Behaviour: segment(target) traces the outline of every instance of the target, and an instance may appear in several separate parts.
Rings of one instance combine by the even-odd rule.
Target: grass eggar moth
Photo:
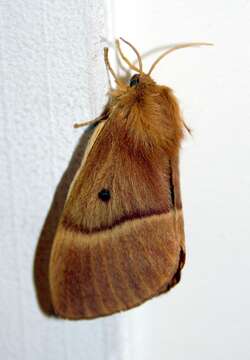
[[[108,48],[105,49],[105,62],[116,82],[117,88],[111,91],[109,103],[102,115],[94,121],[97,125],[88,145],[83,161],[71,185],[53,244],[50,261],[49,275],[52,300],[55,313],[62,317],[70,319],[93,318],[110,314],[134,307],[155,296],[168,290],[178,282],[185,259],[184,230],[179,175],[179,150],[185,127],[176,98],[170,88],[156,84],[151,77],[151,73],[159,61],[167,54],[179,48],[192,46],[209,45],[205,43],[190,43],[176,46],[164,52],[154,63],[148,73],[144,73],[140,54],[131,44],[123,40],[135,50],[138,60],[138,67],[131,63],[123,53],[117,40],[117,49],[121,57],[135,73],[131,78],[128,85],[116,76],[108,61]]]

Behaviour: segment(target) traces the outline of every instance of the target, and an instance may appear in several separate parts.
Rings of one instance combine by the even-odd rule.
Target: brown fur
[[[50,267],[50,279],[52,296],[55,312],[60,316],[72,319],[98,317],[133,307],[158,294],[169,289],[179,281],[180,271],[184,264],[184,232],[179,181],[178,156],[181,140],[183,136],[183,124],[177,102],[171,90],[164,86],[159,86],[147,75],[141,73],[139,85],[134,87],[119,88],[112,93],[107,119],[92,143],[92,146],[71,187],[53,246]],[[98,199],[98,192],[104,188],[110,190],[111,198],[107,203]]]

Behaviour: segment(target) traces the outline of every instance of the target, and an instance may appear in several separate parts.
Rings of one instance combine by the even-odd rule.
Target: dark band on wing
[[[64,216],[62,220],[62,224],[65,228],[77,233],[80,233],[87,234],[99,232],[112,229],[113,228],[125,222],[148,217],[158,215],[166,214],[170,211],[148,211],[148,212],[128,214],[123,216],[116,220],[111,224],[106,226],[104,225],[99,227],[95,227],[90,229],[83,226],[75,223],[68,217]]]

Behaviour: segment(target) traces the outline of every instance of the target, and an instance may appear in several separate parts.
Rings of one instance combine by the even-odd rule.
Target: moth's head
[[[162,90],[162,86],[158,85],[151,77],[151,76],[142,72],[135,72],[130,78],[127,83],[125,87],[121,88],[117,93],[117,99],[121,105],[123,103],[128,105],[130,109],[133,104],[139,103],[138,106],[143,107],[144,104],[148,102],[152,103],[153,102],[158,102],[161,95]],[[119,90],[119,85],[118,88]]]
[[[130,78],[128,82],[127,90],[137,91],[142,89],[146,89],[148,87],[153,88],[151,87],[156,86],[156,84],[154,80],[147,74],[143,73],[134,73]]]
[[[142,59],[136,48],[131,44],[123,39],[122,40],[132,48],[137,57],[138,65],[131,63],[121,50],[119,40],[116,41],[117,50],[121,58],[126,62],[130,69],[135,72],[126,84],[122,79],[117,77],[109,62],[108,55],[108,49],[104,48],[105,63],[116,81],[117,87],[111,94],[112,112],[115,124],[130,140],[133,138],[136,145],[140,144],[144,147],[152,148],[157,146],[168,151],[169,154],[174,153],[178,150],[180,142],[183,136],[183,129],[186,125],[182,119],[177,101],[171,89],[165,86],[158,85],[151,77],[152,72],[163,57],[177,49],[194,46],[209,45],[206,43],[190,43],[178,45],[163,52],[152,64],[148,72],[143,71]],[[135,144],[133,148],[138,148]]]

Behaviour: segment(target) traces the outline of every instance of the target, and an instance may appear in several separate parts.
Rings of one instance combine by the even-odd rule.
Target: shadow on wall
[[[71,158],[70,162],[59,183],[56,190],[48,213],[44,223],[39,237],[34,260],[34,266],[33,271],[34,281],[38,303],[43,313],[49,316],[54,314],[51,298],[49,282],[49,264],[52,245],[58,224],[63,210],[69,187],[80,165],[84,155],[88,141],[92,134],[94,129],[94,126],[88,128],[83,134],[80,139]]]

